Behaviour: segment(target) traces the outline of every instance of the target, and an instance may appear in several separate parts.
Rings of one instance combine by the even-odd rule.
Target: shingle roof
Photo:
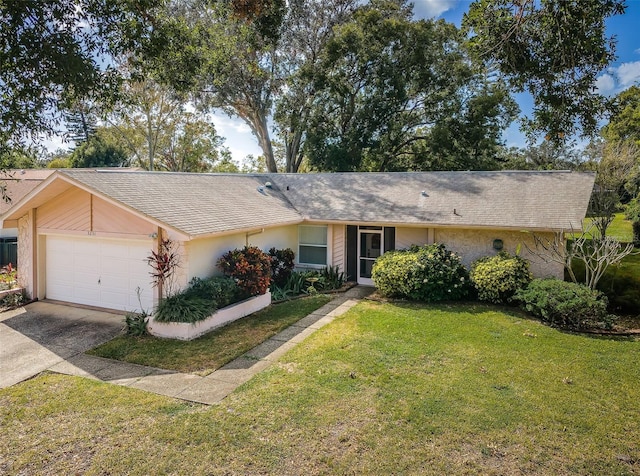
[[[68,169],[60,172],[89,188],[118,201],[130,208],[192,236],[220,233],[251,228],[266,227],[279,224],[301,222],[301,216],[279,192],[264,187],[266,180],[261,176],[232,174],[195,174],[185,173],[73,170]]]
[[[422,224],[533,229],[567,229],[580,227],[581,221],[585,216],[595,177],[595,174],[560,171],[513,171],[473,172],[373,173],[297,174],[274,175],[272,179],[300,213],[308,220]]]
[[[138,213],[192,237],[310,221],[330,222],[408,224],[412,225],[560,230],[578,227],[585,216],[595,176],[590,174],[555,171],[544,171],[372,173],[268,174],[203,174],[101,170],[64,169],[42,185],[41,191],[59,176],[113,200]],[[5,215],[15,219],[30,206],[38,206],[30,202],[41,193],[36,190]]]

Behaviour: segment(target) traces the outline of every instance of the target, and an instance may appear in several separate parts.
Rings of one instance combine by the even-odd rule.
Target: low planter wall
[[[20,287],[16,287],[14,288],[0,291],[0,299],[1,299],[11,294],[22,294],[24,290],[24,289]]]
[[[213,329],[234,321],[265,308],[271,304],[271,292],[265,294],[253,297],[218,310],[209,317],[201,321],[194,323],[157,322],[151,317],[147,326],[149,333],[157,337],[178,339],[181,340],[192,340],[208,332]]]

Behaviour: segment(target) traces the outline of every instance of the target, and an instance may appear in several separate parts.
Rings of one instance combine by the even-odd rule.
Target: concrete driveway
[[[123,330],[123,315],[44,302],[35,302],[24,307],[0,314],[0,388],[4,388],[35,376],[39,373],[111,339]]]

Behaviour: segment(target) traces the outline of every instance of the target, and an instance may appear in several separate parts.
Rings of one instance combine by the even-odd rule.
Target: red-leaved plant
[[[154,287],[160,287],[163,291],[165,296],[169,296],[172,291],[172,279],[180,263],[180,256],[177,251],[175,243],[169,239],[163,239],[160,243],[158,252],[152,250],[151,255],[146,258],[152,269],[150,273],[152,277]]]
[[[265,294],[269,287],[271,280],[271,260],[269,256],[258,248],[245,246],[243,249],[237,249],[229,251],[220,258],[217,263],[218,268],[227,276],[233,278],[237,285],[250,296]]]

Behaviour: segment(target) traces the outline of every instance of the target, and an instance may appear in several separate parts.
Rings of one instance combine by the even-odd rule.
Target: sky
[[[610,67],[599,76],[596,85],[602,94],[615,95],[635,84],[640,84],[640,0],[627,0],[626,14],[607,19],[607,35],[617,37],[616,53],[618,58]],[[250,128],[240,119],[220,114],[214,114],[212,118],[219,135],[226,138],[225,144],[237,162],[241,162],[249,154],[257,156],[262,154],[256,138],[252,134]],[[442,18],[459,26],[464,13],[468,10],[471,0],[414,0],[414,13],[416,18]],[[514,146],[521,147],[527,145],[524,136],[520,133],[518,124],[514,123],[503,135],[503,140],[508,147]],[[524,114],[531,112],[532,102],[530,97],[526,94],[514,96]],[[48,146],[51,150],[59,146],[68,148],[68,144],[62,144],[61,139],[53,139]]]

